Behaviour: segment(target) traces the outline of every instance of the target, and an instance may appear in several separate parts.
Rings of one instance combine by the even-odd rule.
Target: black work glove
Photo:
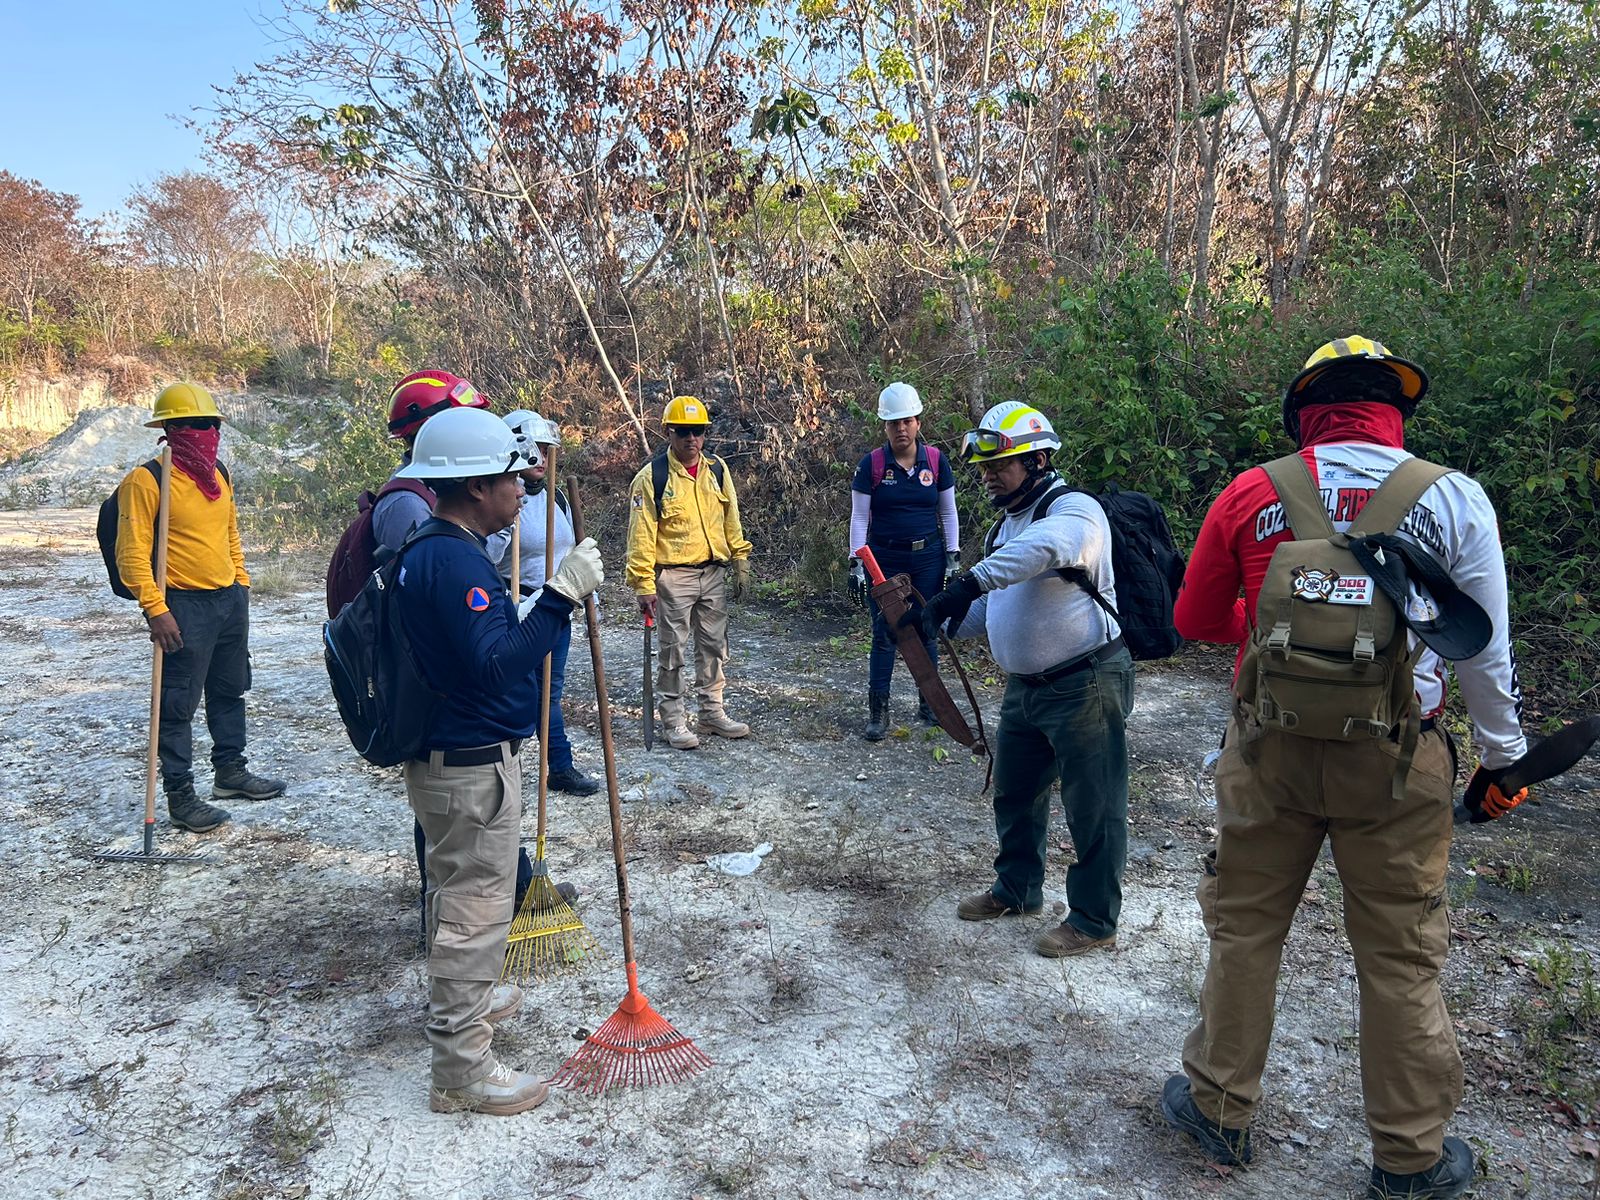
[[[936,640],[941,626],[946,626],[952,636],[963,622],[972,604],[984,591],[972,572],[962,572],[953,577],[946,588],[921,606],[913,604],[901,618],[899,624],[904,626],[920,622],[924,638],[930,641]]]
[[[851,595],[855,602],[863,609],[867,608],[868,588],[864,565],[859,559],[851,558],[850,563],[849,585]]]
[[[1524,788],[1512,796],[1507,796],[1500,785],[1509,768],[1490,769],[1480,765],[1470,779],[1463,797],[1463,804],[1469,814],[1470,824],[1486,823],[1499,818],[1528,798],[1528,789]]]

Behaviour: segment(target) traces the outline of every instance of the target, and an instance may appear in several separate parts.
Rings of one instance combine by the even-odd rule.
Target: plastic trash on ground
[[[763,842],[749,852],[734,852],[707,856],[706,865],[721,873],[732,876],[749,876],[760,866],[762,860],[773,848],[770,843]]]

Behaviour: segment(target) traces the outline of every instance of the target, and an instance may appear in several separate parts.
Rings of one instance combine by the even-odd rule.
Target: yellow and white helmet
[[[1283,425],[1289,437],[1299,440],[1299,411],[1316,400],[1317,393],[1307,391],[1320,381],[1341,379],[1365,367],[1379,367],[1378,378],[1385,384],[1376,390],[1383,399],[1401,412],[1403,418],[1409,419],[1430,387],[1428,376],[1420,366],[1390,353],[1381,342],[1358,335],[1348,335],[1323,344],[1310,355],[1303,368],[1286,389],[1283,405]]]
[[[1021,401],[1007,401],[991,407],[984,415],[977,428],[967,431],[962,440],[960,454],[963,461],[975,464],[994,461],[1038,451],[1052,452],[1061,448],[1062,443],[1048,418],[1037,409]]]

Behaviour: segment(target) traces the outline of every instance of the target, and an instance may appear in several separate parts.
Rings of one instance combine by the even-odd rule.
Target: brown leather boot
[[[750,728],[747,724],[734,720],[727,716],[722,705],[703,704],[699,711],[698,718],[699,728],[705,732],[712,733],[725,738],[738,739],[748,736]]]
[[[961,919],[972,921],[990,920],[1005,916],[1036,913],[1042,910],[1042,905],[1019,910],[1006,905],[988,890],[964,898],[958,903],[957,914]]]
[[[1114,949],[1116,945],[1116,933],[1104,938],[1094,938],[1064,921],[1057,928],[1039,936],[1035,944],[1036,953],[1046,957],[1057,958],[1076,956],[1098,949]]]

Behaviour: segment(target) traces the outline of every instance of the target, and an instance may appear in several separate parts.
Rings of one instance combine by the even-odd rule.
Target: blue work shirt
[[[931,469],[927,444],[919,440],[915,464],[908,472],[896,462],[892,448],[886,444],[882,449],[885,465],[884,477],[875,489],[872,484],[872,454],[863,457],[852,480],[852,490],[871,496],[868,544],[884,541],[909,541],[923,538],[938,539],[939,492],[956,486],[947,455],[941,454],[937,474]]]
[[[546,588],[524,621],[518,622],[517,609],[484,548],[486,539],[434,516],[424,526],[450,525],[459,536],[432,536],[406,549],[398,575],[398,609],[426,681],[447,698],[426,741],[427,750],[445,750],[484,746],[530,736],[536,728],[539,704],[539,666],[568,626],[572,603]]]

